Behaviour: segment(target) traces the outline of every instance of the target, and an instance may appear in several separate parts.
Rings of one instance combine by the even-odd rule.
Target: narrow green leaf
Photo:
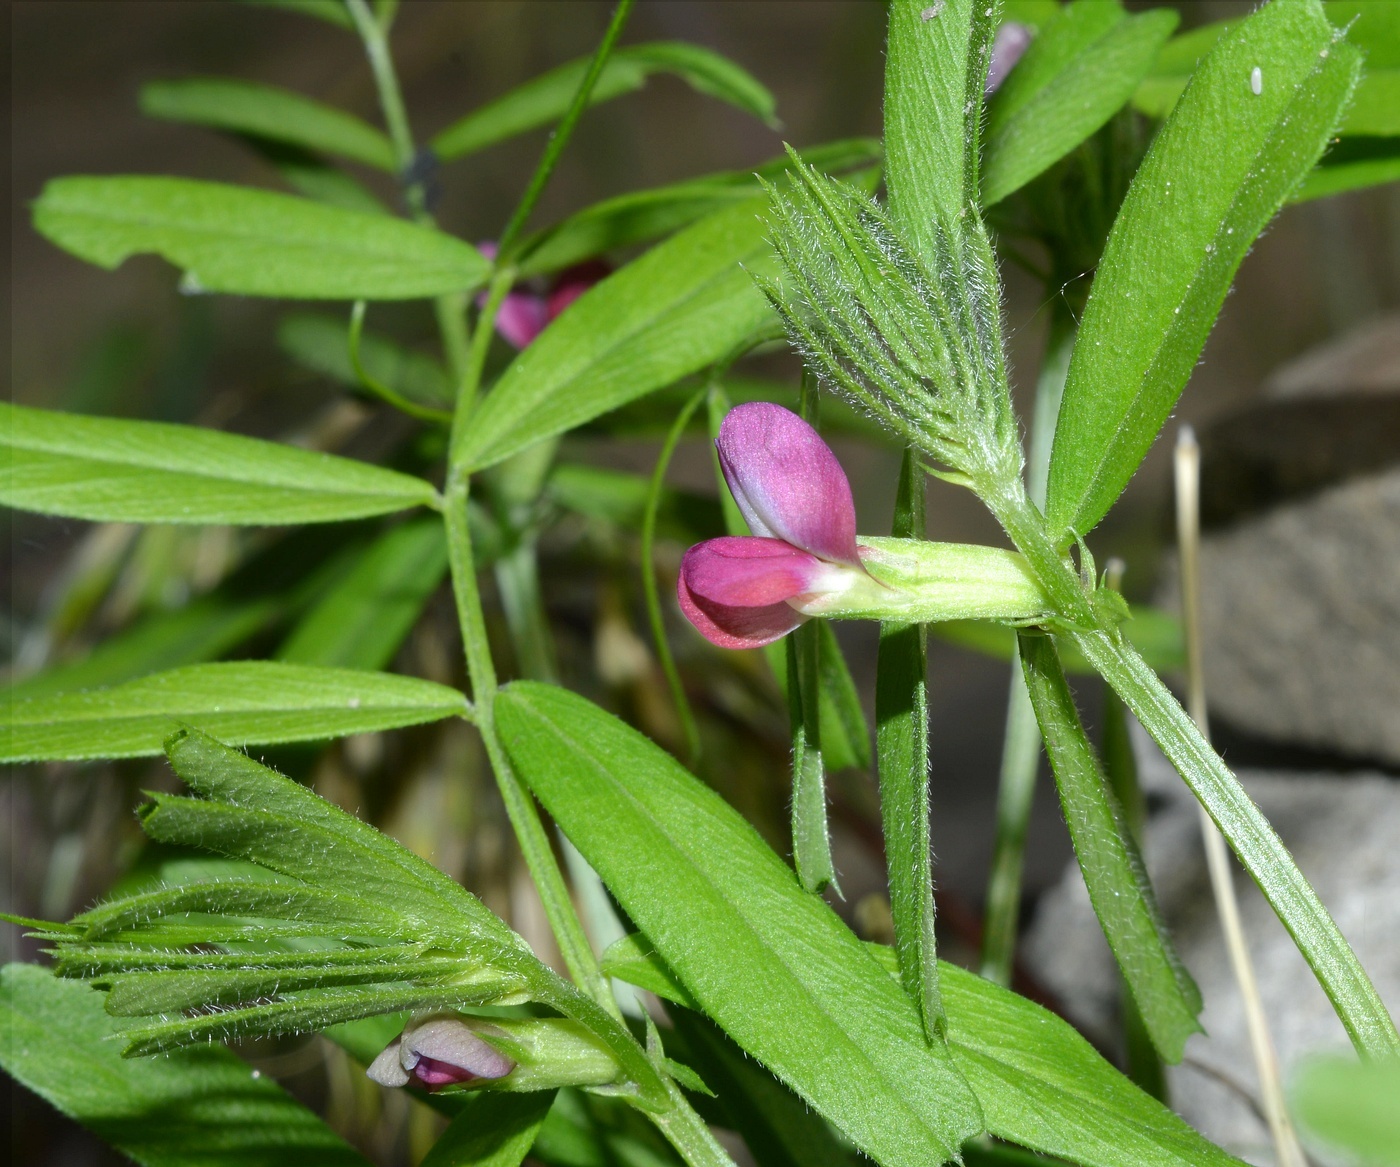
[[[1148,71],[1178,20],[1177,13],[1164,8],[1128,18],[1117,4],[1094,0],[1081,0],[1068,6],[1041,32],[989,103],[982,177],[982,205],[991,206],[1032,180],[1096,132],[1128,101]]]
[[[1024,998],[950,963],[940,962],[940,976],[947,1019],[947,1043],[955,1063],[978,1094],[990,1134],[1089,1167],[1239,1167],[1241,1162],[1208,1142],[1163,1105],[1140,1090],[1114,1068],[1066,1021]],[[633,934],[616,943],[605,955],[606,971],[692,1010],[699,1007],[644,936]],[[864,950],[892,979],[898,979],[898,958],[893,948],[867,943]]]
[[[59,980],[37,966],[12,964],[0,971],[0,1028],[7,1037],[0,1045],[0,1064],[15,1079],[144,1167],[177,1167],[216,1162],[223,1167],[367,1167],[367,1162],[305,1108],[288,1095],[269,1077],[259,1075],[230,1051],[213,1045],[139,1062],[122,1060],[115,1021],[103,1011],[103,996],[81,983]]]
[[[787,691],[791,729],[791,824],[794,867],[805,890],[817,894],[833,885],[839,894],[831,851],[826,794],[826,768],[823,754],[820,715],[821,667],[818,622],[805,624],[785,639]]]
[[[310,665],[375,670],[387,667],[447,571],[446,535],[440,517],[430,516],[394,528],[372,544],[349,572],[302,618],[275,654],[278,660]]]
[[[701,1005],[737,1042],[845,1132],[865,1152],[890,1167],[944,1161],[981,1126],[977,1109],[940,1048],[927,1045],[915,1008],[823,901],[802,891],[792,873],[738,814],[647,739],[577,696],[549,686],[519,681],[502,690],[495,710],[505,744],[523,777]]]
[[[468,713],[467,700],[457,691],[432,682],[390,674],[262,661],[195,664],[111,687],[7,703],[0,760],[85,759],[158,755],[164,741],[181,723],[192,723],[235,744],[310,741],[425,723]]]
[[[924,261],[932,263],[939,252],[935,235],[937,223],[956,222],[977,203],[981,113],[991,37],[996,27],[999,0],[949,0],[931,5],[924,0],[893,0],[889,7],[889,34],[885,82],[885,128],[886,176],[891,213]]]
[[[1111,686],[1154,740],[1199,800],[1289,932],[1323,988],[1354,1045],[1363,1056],[1379,1058],[1400,1055],[1400,1035],[1360,961],[1266,819],[1159,678],[1128,643],[1106,632],[1083,632],[1072,636],[1086,658]]]
[[[661,237],[736,202],[760,196],[762,189],[755,177],[771,177],[790,168],[792,160],[786,153],[750,171],[722,172],[648,190],[632,192],[597,203],[540,232],[521,246],[520,273],[528,275],[557,270],[615,249]],[[802,155],[804,162],[828,173],[839,173],[859,167],[873,168],[881,158],[879,143],[871,139],[853,139],[807,148]]]
[[[762,202],[746,202],[706,218],[654,248],[587,292],[512,362],[466,426],[453,459],[464,469],[483,469],[539,441],[568,430],[725,357],[758,330],[775,321],[769,305],[753,283],[752,273],[773,271],[774,262],[765,239]]]
[[[1169,116],[1195,70],[1223,36],[1239,25],[1240,21],[1235,19],[1215,22],[1195,28],[1171,39],[1161,50],[1150,74],[1142,83],[1133,98],[1133,104],[1139,111],[1161,120]]]
[[[530,1150],[555,1100],[556,1091],[548,1090],[513,1094],[495,1092],[466,1099],[462,1108],[420,1163],[420,1167],[518,1167]]]
[[[387,135],[354,115],[291,91],[251,81],[219,78],[194,78],[175,81],[158,81],[142,86],[139,107],[147,116],[253,135],[335,155],[391,172],[397,169],[394,148]]]
[[[1176,955],[1163,925],[1141,860],[1121,808],[1111,794],[1085,734],[1050,637],[1039,634],[1020,635],[1021,657],[1026,683],[1056,779],[1062,807],[1093,907],[1152,1040],[1164,1060],[1179,1062],[1186,1039],[1201,1028],[1197,1019],[1202,1003],[1198,989]]]
[[[159,612],[122,633],[107,638],[81,657],[59,664],[10,687],[8,697],[15,701],[117,684],[145,674],[213,659],[240,645],[275,619],[282,607],[280,599],[270,596],[239,601],[224,595],[211,595],[196,600],[184,608],[169,612]]]
[[[1047,518],[1057,540],[1088,532],[1101,519],[1131,477],[1168,416],[1193,369],[1236,270],[1255,238],[1315,164],[1350,97],[1360,65],[1356,49],[1336,40],[1317,0],[1273,0],[1219,42],[1200,68],[1136,174],[1111,233],[1087,305],[1072,358],[1058,420],[1047,495]]]
[[[34,205],[34,228],[56,245],[90,263],[112,270],[133,254],[155,252],[182,269],[188,290],[299,299],[378,300],[412,299],[473,290],[484,283],[490,266],[477,249],[443,232],[392,217],[352,211],[293,196],[253,188],[187,179],[146,176],[76,176],[50,180]]]
[[[793,1093],[753,1061],[714,1024],[697,1013],[685,1010],[669,1010],[675,1030],[667,1036],[667,1048],[696,1068],[718,1096],[723,1125],[740,1133],[756,1161],[766,1167],[838,1167],[851,1161],[851,1152],[842,1146],[824,1120]]]
[[[872,768],[871,736],[858,691],[841,647],[828,621],[819,621],[818,626],[820,677],[820,712],[823,753],[830,771],[853,767],[868,770]]]
[[[362,365],[369,375],[414,402],[432,406],[452,406],[454,397],[449,378],[440,363],[430,356],[404,347],[385,337],[366,331],[360,335],[360,356]],[[349,355],[349,325],[346,319],[311,313],[295,313],[284,316],[278,327],[277,340],[282,350],[303,366],[347,386],[359,387],[359,380]]]
[[[343,171],[301,148],[249,135],[242,135],[244,142],[273,166],[292,190],[310,199],[347,210],[385,216],[390,213],[383,203],[362,184]]]
[[[1088,1167],[1242,1167],[1240,1161],[1207,1141],[1161,1103],[1141,1091],[1099,1055],[1067,1022],[1032,1002],[946,962],[941,967],[941,982],[947,1017],[947,1039],[955,1063],[972,1086],[982,1106],[989,1132],[1005,1140]]]
[[[1347,40],[1365,55],[1365,69],[1339,132],[1343,135],[1400,134],[1400,21],[1400,9],[1390,0],[1326,0],[1323,7],[1330,24],[1345,32]],[[1160,54],[1150,76],[1146,78],[1134,96],[1134,106],[1152,117],[1164,118],[1171,113],[1197,65],[1216,43],[1240,22],[1229,19],[1197,28],[1171,40]]]
[[[1358,87],[1340,130],[1343,135],[1400,136],[1400,68],[1379,69],[1370,67],[1368,61],[1368,67]]]
[[[775,115],[772,95],[745,70],[708,49],[679,42],[657,42],[620,48],[611,55],[596,82],[588,103],[592,106],[641,89],[649,75],[662,71],[679,75],[699,91],[720,98],[770,123]],[[533,79],[454,122],[432,140],[432,148],[444,161],[460,158],[510,138],[558,121],[567,109],[589,65],[590,58],[578,58]]]
[[[82,416],[0,403],[0,447],[7,463],[0,481],[0,503],[19,509],[99,521],[265,525],[336,521],[392,512],[436,502],[436,491],[424,480],[359,461],[193,426]]]
[[[1400,1060],[1361,1063],[1343,1058],[1315,1058],[1298,1069],[1290,1088],[1291,1110],[1310,1141],[1366,1167],[1400,1167],[1400,1079]]]
[[[938,980],[930,830],[926,632],[922,624],[881,623],[877,662],[876,701],[878,775],[890,899],[901,978],[905,990],[918,1008],[928,1040],[940,1040],[944,1020]],[[893,533],[901,538],[923,539],[926,530],[924,508],[924,475],[912,451],[905,451],[897,493]]]
[[[1290,198],[1290,203],[1299,203],[1374,186],[1400,181],[1400,142],[1393,138],[1342,138],[1311,172]]]

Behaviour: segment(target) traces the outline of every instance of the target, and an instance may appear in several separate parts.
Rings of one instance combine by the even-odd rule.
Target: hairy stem
[[[987,893],[981,971],[983,976],[1005,986],[1011,983],[1020,911],[1024,852],[1040,758],[1040,734],[1021,669],[1012,664],[998,795],[995,849]],[[1027,490],[1031,501],[1043,506],[1054,432],[1076,332],[1069,310],[1057,301],[1041,373],[1037,383],[1027,470]]]
[[[452,581],[476,712],[476,719],[511,822],[570,975],[587,992],[612,1012],[617,1009],[573,906],[568,890],[533,799],[513,768],[496,732],[494,713],[497,679],[479,594],[467,515],[468,485],[464,477],[452,475],[447,485],[445,514]]]

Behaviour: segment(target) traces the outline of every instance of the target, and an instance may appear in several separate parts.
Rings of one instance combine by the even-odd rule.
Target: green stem
[[[648,1115],[689,1167],[735,1167],[735,1163],[715,1138],[706,1124],[690,1105],[675,1084],[668,1079],[666,1085],[673,1105],[670,1110]]]
[[[468,485],[465,477],[451,474],[445,492],[445,516],[452,581],[476,712],[476,720],[511,822],[567,968],[574,981],[614,1015],[617,1008],[572,903],[565,881],[530,793],[515,772],[497,734],[494,719],[494,700],[498,689],[477,582],[467,513]]]
[[[1333,1005],[1356,1050],[1364,1057],[1379,1058],[1400,1054],[1400,1035],[1364,969],[1331,917],[1268,822],[1200,732],[1185,710],[1127,640],[1117,633],[1098,629],[1074,634],[1072,638],[1086,658],[1127,705],[1196,795],[1295,941]]]
[[[618,40],[629,16],[634,0],[619,0],[603,38],[566,112],[550,138],[527,188],[498,241],[499,255],[503,260],[509,260],[511,250],[527,222],[578,122],[588,105],[592,91]]]
[[[1010,986],[1018,931],[1025,846],[1040,761],[1040,733],[1021,670],[1013,664],[1010,677],[1005,732],[999,779],[995,847],[986,900],[981,975],[1002,985]],[[1076,331],[1073,316],[1059,299],[1051,323],[1043,365],[1037,382],[1027,464],[1027,491],[1032,502],[1043,505],[1054,433]]]
[[[363,43],[375,80],[381,107],[401,172],[411,164],[415,155],[415,148],[387,37],[387,22],[381,25],[364,0],[344,0]]]
[[[661,448],[649,486],[642,527],[640,552],[643,588],[648,617],[658,657],[675,705],[685,738],[688,764],[693,770],[698,763],[700,746],[698,727],[666,636],[653,555],[658,509],[666,473],[675,450],[693,414],[707,396],[707,390],[703,389],[695,394],[679,413]]]
[[[941,1034],[945,1023],[938,973],[930,830],[926,626],[885,622],[880,626],[875,701],[877,727],[876,740],[880,802],[887,863],[888,884],[901,982],[918,1008],[927,1039],[932,1042]],[[894,537],[920,539],[925,537],[924,474],[913,449],[904,451],[892,530]]]
[[[1009,691],[996,813],[995,846],[987,892],[980,975],[1003,986],[1011,985],[1019,923],[1025,847],[1041,753],[1040,734],[1022,672],[1014,663]]]
[[[361,342],[366,306],[364,299],[353,304],[348,335],[348,350],[352,368],[362,386],[391,406],[417,419],[439,423],[450,422],[453,415],[445,411],[421,405],[404,397],[390,386],[371,375],[363,364],[361,354]]]

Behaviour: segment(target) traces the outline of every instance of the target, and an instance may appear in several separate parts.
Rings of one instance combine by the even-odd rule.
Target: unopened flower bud
[[[369,1077],[384,1086],[401,1087],[415,1080],[430,1091],[477,1080],[502,1079],[516,1067],[514,1062],[476,1034],[465,1020],[454,1015],[436,1015],[412,1021],[373,1061],[366,1072]]]

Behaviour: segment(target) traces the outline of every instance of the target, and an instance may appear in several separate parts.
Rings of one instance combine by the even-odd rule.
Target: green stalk
[[[1039,730],[1021,669],[1012,663],[999,785],[994,853],[986,900],[981,975],[1007,987],[1011,983],[1018,929],[1025,847],[1041,753]],[[1054,433],[1076,331],[1073,317],[1061,299],[1056,301],[1043,365],[1037,382],[1027,468],[1027,490],[1032,501],[1043,506]]]
[[[1074,643],[1126,704],[1193,791],[1288,930],[1328,996],[1358,1053],[1369,1059],[1400,1055],[1400,1035],[1358,958],[1268,822],[1200,732],[1194,722],[1134,647],[1122,635],[1101,628],[1072,634]]]
[[[1332,1003],[1358,1052],[1369,1058],[1400,1054],[1400,1035],[1359,961],[1274,831],[1170,691],[1113,624],[1097,611],[1070,560],[1054,545],[1041,514],[1029,500],[1019,480],[987,479],[977,482],[978,491],[1031,566],[1056,611],[1062,626],[1091,664],[1124,701],[1196,795],[1294,939]]]
[[[465,478],[452,475],[445,492],[445,516],[452,581],[476,712],[476,722],[494,771],[506,809],[566,965],[574,981],[612,1012],[617,1008],[573,906],[569,893],[532,796],[514,771],[497,734],[494,722],[494,702],[498,685],[477,584],[467,512],[468,486]]]
[[[578,122],[588,105],[592,91],[627,22],[634,0],[618,0],[608,27],[570,104],[559,124],[552,134],[528,186],[498,241],[499,257],[509,261],[511,251],[527,222]]]
[[[642,525],[640,552],[644,597],[654,644],[684,732],[689,768],[694,769],[698,762],[701,746],[698,727],[670,648],[662,613],[653,554],[658,507],[666,473],[675,450],[691,417],[707,396],[707,390],[702,389],[695,394],[678,415],[662,446],[650,481]]]
[[[1126,827],[1139,852],[1143,850],[1146,821],[1146,801],[1138,779],[1138,772],[1129,732],[1127,711],[1117,694],[1106,687],[1103,696],[1101,754],[1104,771],[1109,787],[1122,810]],[[1125,979],[1119,974],[1120,1021],[1123,1031],[1126,1068],[1129,1077],[1146,1092],[1165,1103],[1169,1102],[1168,1085],[1163,1063],[1152,1042],[1144,1020]],[[1122,560],[1112,558],[1105,566],[1106,585],[1120,592],[1124,565]]]
[[[934,1042],[945,1026],[938,975],[930,830],[926,626],[884,622],[880,629],[875,700],[877,767],[890,899],[901,982],[918,1008],[927,1039]],[[892,530],[894,537],[922,539],[926,532],[923,471],[914,450],[904,451]]]
[[[673,1081],[668,1079],[665,1084],[674,1104],[670,1111],[648,1115],[652,1121],[681,1156],[688,1167],[735,1167],[735,1163],[715,1138],[707,1125],[686,1100]]]

